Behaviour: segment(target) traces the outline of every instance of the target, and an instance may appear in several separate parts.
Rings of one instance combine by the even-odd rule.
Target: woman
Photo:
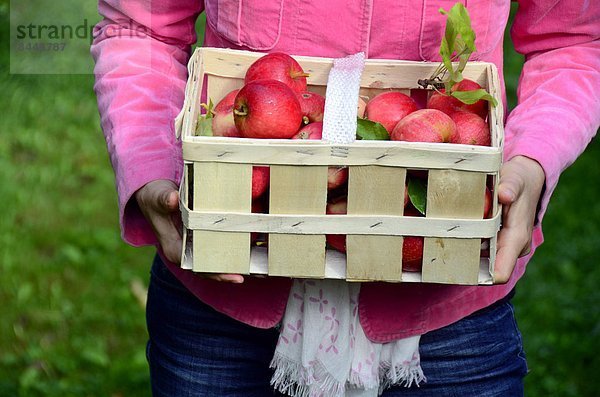
[[[273,355],[278,333],[274,328],[282,319],[291,284],[290,280],[218,275],[204,279],[178,268],[182,240],[177,227],[178,205],[177,186],[181,172],[181,149],[174,137],[173,120],[182,105],[190,46],[195,42],[195,20],[205,10],[207,21],[204,45],[267,52],[282,51],[290,54],[341,57],[363,51],[368,58],[440,61],[438,50],[445,19],[437,9],[449,9],[453,3],[422,0],[345,2],[338,0],[323,2],[277,0],[261,1],[102,1],[98,6],[104,18],[98,26],[92,50],[96,63],[96,88],[103,127],[116,176],[123,239],[133,245],[157,244],[159,253],[153,266],[148,302],[149,354],[153,393],[160,396],[271,395],[269,362]],[[379,344],[423,334],[420,345],[421,365],[428,380],[417,388],[394,387],[383,395],[464,395],[493,396],[522,395],[522,377],[527,373],[521,342],[510,303],[511,292],[536,248],[542,243],[541,221],[561,172],[582,152],[600,124],[600,100],[597,89],[600,79],[600,3],[580,0],[522,0],[511,32],[516,49],[526,57],[518,94],[519,103],[506,122],[505,152],[498,197],[504,206],[503,227],[499,235],[495,278],[501,285],[486,287],[421,285],[363,284],[359,301],[360,323],[368,339]],[[510,7],[509,1],[498,0],[491,2],[466,2],[477,37],[477,51],[471,59],[496,63],[502,76],[502,38]]]

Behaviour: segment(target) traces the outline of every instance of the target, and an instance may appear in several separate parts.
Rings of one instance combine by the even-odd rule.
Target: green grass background
[[[135,283],[146,285],[152,250],[127,247],[120,239],[113,177],[98,119],[91,75],[9,75],[8,70],[8,1],[0,0],[0,35],[2,46],[0,62],[0,190],[0,300],[1,304],[0,341],[0,396],[149,396],[147,365],[145,361],[146,332],[143,308],[132,291]],[[599,396],[600,351],[599,280],[597,250],[600,245],[599,167],[600,143],[596,139],[573,166],[564,173],[544,221],[546,242],[538,251],[525,277],[519,284],[515,304],[531,371],[526,380],[526,396]],[[510,102],[514,106],[514,91],[522,59],[512,52],[507,41],[506,78]],[[98,21],[93,3],[85,8],[90,21]]]

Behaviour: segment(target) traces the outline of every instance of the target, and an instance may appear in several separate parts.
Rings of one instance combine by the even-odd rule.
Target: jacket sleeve
[[[518,104],[506,121],[505,161],[517,155],[524,155],[537,161],[545,171],[546,179],[545,190],[540,202],[538,221],[542,219],[550,197],[557,184],[560,175],[584,150],[595,134],[600,124],[600,2],[584,0],[521,0],[511,32],[516,50],[525,56],[525,61],[518,85]]]
[[[91,52],[95,62],[95,91],[97,96],[101,123],[116,179],[122,236],[125,241],[136,246],[156,243],[155,237],[132,196],[140,188],[150,181],[164,179],[179,183],[182,168],[181,149],[174,135],[173,121],[182,105],[191,45],[196,41],[195,20],[203,8],[202,2],[193,0],[165,1],[137,0],[132,1],[100,0],[99,11],[103,18],[96,28]]]

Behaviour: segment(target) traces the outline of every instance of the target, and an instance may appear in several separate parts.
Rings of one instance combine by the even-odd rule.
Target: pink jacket
[[[441,7],[449,9],[456,0],[421,0],[399,1],[379,0],[347,1],[247,0],[243,1],[191,0],[134,1],[100,0],[99,10],[103,17],[91,50],[96,62],[96,90],[103,129],[116,176],[122,232],[125,241],[135,246],[156,244],[156,239],[132,197],[136,190],[154,179],[168,179],[178,183],[182,169],[181,149],[174,136],[173,121],[182,104],[191,45],[196,41],[195,23],[199,13],[205,10],[207,20],[205,45],[262,51],[283,51],[291,54],[338,57],[363,51],[371,58],[439,61],[438,49],[445,18],[437,11]],[[519,103],[506,122],[505,160],[523,154],[538,161],[545,171],[546,184],[538,219],[542,218],[561,172],[573,162],[593,137],[600,122],[600,2],[588,0],[521,0],[511,35],[518,51],[525,55],[526,61],[519,83]],[[373,283],[363,285],[360,298],[360,318],[368,338],[381,342],[427,332],[454,322],[506,295],[524,273],[530,255],[520,259],[508,284],[489,287]],[[282,318],[291,280],[247,278],[245,284],[237,285],[207,281],[170,263],[170,268],[197,297],[227,315],[257,327],[272,327]],[[510,6],[509,0],[466,0],[477,35],[475,59],[494,62],[502,72],[503,57],[502,42]],[[533,249],[542,243],[541,223],[537,224],[533,236]]]

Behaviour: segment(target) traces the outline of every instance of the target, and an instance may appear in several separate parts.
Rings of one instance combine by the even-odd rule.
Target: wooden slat
[[[208,98],[210,98],[215,106],[222,99],[230,92],[236,89],[240,89],[244,83],[244,79],[239,79],[227,78],[219,76],[211,75],[209,73],[207,83],[208,88],[207,93]]]
[[[271,166],[270,175],[270,197],[269,212],[273,214],[325,214],[326,205],[327,167],[277,166]],[[325,235],[270,234],[268,244],[269,275],[282,276],[320,278],[325,278]]]
[[[328,248],[326,255],[326,260],[325,277],[328,279],[346,279],[346,256],[342,253]],[[264,275],[268,274],[268,258],[266,247],[253,247],[251,255],[251,274],[257,274]],[[482,285],[491,285],[492,281],[491,277],[488,273],[488,259],[481,259],[479,277],[478,283]],[[402,282],[422,282],[421,274],[418,272],[403,272]]]
[[[184,214],[189,212],[189,207],[188,209],[189,201],[190,183],[189,181],[190,171],[194,166],[191,164],[185,164],[179,191],[180,199],[180,207],[182,214],[182,219],[185,215]],[[189,270],[193,270],[193,257],[192,248],[188,243],[188,236],[192,237],[193,231],[186,225],[184,225],[182,236],[183,245],[180,264],[182,268]]]
[[[187,161],[287,165],[334,165],[339,166],[362,165],[376,165],[409,168],[419,168],[450,169],[485,172],[496,172],[499,168],[502,152],[495,148],[469,145],[399,142],[384,141],[380,142],[371,141],[345,145],[336,145],[306,141],[299,143],[294,140],[275,142],[271,140],[249,140],[238,138],[195,137],[194,142],[183,142],[183,157]]]
[[[486,70],[487,78],[487,90],[498,102],[495,107],[489,106],[490,109],[489,114],[488,125],[490,126],[491,138],[491,145],[494,147],[502,148],[503,144],[504,130],[503,131],[504,109],[502,100],[498,99],[500,96],[499,88],[500,86],[496,66],[491,63]]]
[[[482,218],[483,210],[486,175],[482,173],[478,173],[444,170],[430,170],[429,175],[427,193],[427,204],[426,215],[441,218],[449,217],[478,219]],[[424,245],[423,270],[423,281],[456,284],[477,284],[479,271],[481,239],[425,238]]]
[[[417,81],[432,75],[439,64],[431,63],[391,60],[377,59],[367,59],[361,79],[361,87],[369,87],[374,85],[378,88],[402,88],[406,89],[419,88]],[[207,73],[218,75],[225,77],[242,78],[249,65],[264,54],[254,52],[211,48],[204,47],[197,50],[204,52],[204,61]],[[332,58],[323,58],[292,55],[309,75],[308,84],[326,85],[332,64]],[[471,62],[466,65],[463,76],[479,83],[485,83],[487,63],[479,62]],[[397,67],[402,64],[402,68]]]
[[[367,214],[402,215],[404,208],[404,197],[406,170],[402,168],[392,168],[373,166],[365,166],[363,167],[350,167],[349,174],[348,201],[348,214]],[[346,241],[347,251],[347,279],[352,280],[377,280],[400,281],[402,277],[402,252],[403,236],[383,236],[347,235]]]
[[[218,210],[222,211],[251,212],[251,188],[252,166],[240,164],[204,163],[198,163],[194,165],[193,205],[195,210]],[[193,231],[194,272],[233,273],[245,274],[249,273],[250,253],[250,233],[223,232],[217,231]]]
[[[494,271],[494,266],[496,258],[497,244],[497,237],[494,237],[490,239],[489,250],[489,274],[492,279],[493,279]]]
[[[189,62],[188,67],[189,76],[186,84],[183,108],[177,116],[175,120],[175,135],[183,140],[194,135],[196,128],[200,111],[200,95],[202,91],[202,83],[204,76],[204,63],[202,51],[195,51]]]
[[[500,178],[499,173],[493,176],[492,181],[493,190],[492,195],[492,215],[498,218],[498,227],[495,231],[498,232],[500,226],[500,222],[502,214],[502,207],[498,201],[498,186]],[[495,235],[490,238],[489,251],[489,255],[490,262],[489,271],[491,276],[493,277],[494,271],[494,266],[496,258],[497,244],[497,233]]]
[[[183,224],[188,228],[196,230],[249,232],[295,234],[360,234],[380,236],[385,235],[399,236],[403,235],[418,236],[460,238],[487,238],[495,236],[499,226],[500,216],[490,219],[471,220],[467,219],[442,219],[385,215],[312,215],[304,214],[298,215],[264,214],[257,213],[207,212],[192,211],[184,207],[182,211]]]

